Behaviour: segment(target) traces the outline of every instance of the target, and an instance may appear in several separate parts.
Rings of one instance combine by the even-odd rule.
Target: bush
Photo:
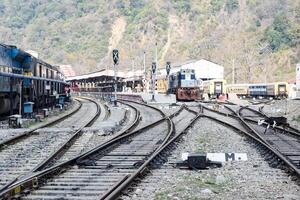
[[[231,13],[237,9],[239,8],[239,4],[238,0],[227,0],[226,3],[226,10],[230,13]]]
[[[224,5],[224,1],[222,0],[211,0],[210,5],[211,3],[212,11],[213,13],[217,13],[219,10],[220,12],[220,10],[223,6]]]
[[[274,21],[271,26],[266,29],[265,33],[265,37],[268,42],[270,45],[273,51],[277,51],[283,47],[286,46],[292,46],[292,36],[290,33],[289,28],[290,30],[290,25],[285,15],[281,13],[275,17]]]

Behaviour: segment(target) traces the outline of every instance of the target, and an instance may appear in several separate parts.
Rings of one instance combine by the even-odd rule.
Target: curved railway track
[[[58,118],[57,119],[43,125],[39,126],[36,128],[30,129],[23,132],[23,130],[20,134],[16,134],[11,137],[12,136],[7,136],[6,139],[2,139],[0,142],[0,149],[4,147],[17,142],[33,134],[34,134],[35,131],[39,129],[49,127],[59,123],[64,120],[70,117],[79,111],[82,105],[82,104],[80,101],[76,100],[79,104],[79,106],[71,112]]]
[[[287,171],[292,171],[300,178],[300,137],[299,130],[292,128],[284,129],[280,127],[275,127],[275,129],[270,129],[266,132],[266,125],[260,126],[257,124],[257,120],[250,119],[248,116],[254,116],[255,119],[259,119],[267,117],[264,113],[249,107],[240,107],[237,111],[228,106],[224,106],[231,114],[217,111],[202,105],[205,109],[219,114],[228,117],[239,120],[244,129],[240,127],[236,126],[232,126],[232,123],[227,123],[226,120],[219,120],[210,116],[206,116],[211,119],[230,127],[236,130],[245,134],[250,137],[255,141],[260,144],[269,151],[276,156],[272,156],[273,165],[278,165],[283,162],[290,169]]]
[[[268,129],[264,126],[260,126],[256,124],[252,123],[246,121],[241,114],[243,109],[245,109],[245,107],[240,108],[238,116],[242,122],[244,126],[248,128],[259,141],[261,143],[265,146],[279,158],[273,160],[278,163],[282,161],[300,178],[300,135],[297,130],[293,128],[293,131],[289,130],[279,129],[271,129],[273,128]],[[259,116],[266,116],[259,111],[247,108],[249,110],[255,113]],[[297,132],[293,132],[296,130]]]
[[[162,118],[143,127],[131,132],[125,132],[116,136],[111,140],[97,147],[92,150],[63,163],[34,174],[23,180],[14,184],[1,194],[1,196],[7,198],[23,191],[34,188],[44,183],[46,184],[34,191],[24,199],[51,199],[61,197],[61,198],[80,199],[80,195],[84,195],[83,199],[88,199],[89,196],[95,198],[95,195],[101,199],[109,198],[122,188],[135,179],[145,168],[171,139],[175,138],[174,131],[174,124],[170,118],[176,117],[176,113],[168,117],[163,115],[161,111],[155,108],[147,106],[147,109],[154,109],[162,115]],[[182,112],[182,108],[177,111],[177,113]],[[48,181],[49,176],[54,177]],[[136,104],[138,103],[128,102],[131,104]],[[190,122],[186,127],[190,126]],[[63,174],[61,170],[65,171]]]
[[[17,141],[12,141],[1,149],[0,154],[1,159],[0,162],[0,170],[1,174],[0,183],[1,187],[0,191],[4,190],[28,173],[35,172],[45,168],[48,165],[56,159],[59,154],[63,154],[74,142],[75,139],[79,137],[83,128],[90,125],[98,116],[100,111],[97,103],[89,100],[88,103],[83,103],[76,112],[71,115],[67,115],[68,117],[72,116],[73,120],[84,116],[88,119],[82,121],[82,123],[78,123],[74,131],[54,131],[52,130],[44,132],[40,129],[26,136],[28,137],[16,138]],[[65,116],[63,121],[61,118],[57,124],[51,123],[52,126],[59,127],[64,127],[72,124],[69,118]],[[94,104],[95,112],[89,113],[88,110],[92,110],[89,104]]]
[[[0,196],[4,199],[16,198],[29,199],[115,199],[121,195],[141,175],[145,175],[153,165],[159,165],[166,161],[166,156],[174,144],[195,122],[198,118],[203,117],[208,118],[233,129],[238,132],[246,135],[262,145],[271,151],[279,158],[285,162],[299,176],[299,169],[294,169],[295,165],[290,165],[286,161],[288,158],[278,154],[279,150],[273,151],[275,147],[266,142],[268,138],[262,138],[253,127],[257,121],[245,118],[240,114],[244,108],[240,108],[237,112],[228,107],[226,113],[215,111],[206,107],[200,107],[199,111],[190,109],[186,105],[182,105],[176,112],[168,116],[158,109],[144,104],[130,101],[119,101],[137,111],[136,112],[134,122],[124,130],[118,133],[111,139],[88,151],[61,163],[48,166],[40,171],[29,173],[22,179],[8,186],[5,190],[1,191]],[[232,125],[232,123],[203,113],[203,109],[228,117],[241,123],[245,128],[243,129],[237,125]],[[297,139],[299,144],[299,138],[295,138]]]

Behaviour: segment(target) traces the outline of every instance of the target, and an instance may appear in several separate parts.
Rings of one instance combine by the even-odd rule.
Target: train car
[[[226,87],[226,91],[227,93],[231,93],[235,94],[239,97],[243,97],[244,98],[248,97],[249,89],[249,85],[247,84],[227,84]]]
[[[209,98],[218,98],[221,94],[225,94],[226,92],[226,80],[222,79],[213,79],[211,80],[203,81],[202,84],[203,92],[204,94],[208,94]]]
[[[287,98],[289,93],[289,84],[286,82],[277,82],[272,84],[274,84],[275,91],[274,94],[275,92],[275,97],[278,98]]]
[[[166,77],[167,76],[160,76],[156,77],[156,82],[155,87],[156,85],[156,91],[161,94],[166,94],[168,89],[167,86],[168,88],[168,83]]]
[[[6,44],[0,44],[0,114],[6,113],[12,109],[16,109],[21,100],[23,102],[29,101],[34,102],[36,107],[50,101],[50,97],[53,93],[63,93],[63,90],[65,83],[63,74],[59,71],[57,67],[51,65],[14,46],[4,45]]]
[[[253,84],[249,84],[249,91],[248,96],[251,97],[258,98],[256,97],[269,98],[284,98],[288,97],[288,83],[284,82],[274,82],[276,83],[271,83]]]
[[[200,90],[198,86],[196,77],[195,76],[195,71],[192,69],[181,69],[179,72],[171,74],[169,77],[169,85],[168,92],[171,93],[176,94],[177,101],[178,100],[187,101],[196,100],[200,98],[201,98]]]

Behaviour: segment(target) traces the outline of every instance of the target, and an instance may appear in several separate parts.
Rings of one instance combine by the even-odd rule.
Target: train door
[[[282,96],[280,97],[286,96],[287,92],[287,89],[285,84],[279,84],[278,87],[278,96]]]
[[[214,85],[214,94],[218,96],[223,93],[223,83],[221,82],[215,82]]]

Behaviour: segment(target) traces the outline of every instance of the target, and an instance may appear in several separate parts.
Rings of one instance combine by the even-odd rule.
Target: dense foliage
[[[300,0],[209,0],[205,1],[193,0],[169,0],[163,1],[137,0],[61,0],[0,0],[0,42],[11,44],[38,51],[42,58],[53,63],[70,63],[76,67],[77,72],[84,72],[112,66],[110,60],[110,49],[117,47],[121,52],[121,59],[120,68],[128,68],[134,62],[137,67],[141,67],[144,49],[147,53],[147,66],[152,62],[155,42],[158,46],[158,57],[160,66],[164,65],[165,61],[169,59],[172,63],[201,58],[209,59],[226,67],[227,78],[230,78],[233,62],[236,66],[237,82],[269,80],[289,80],[293,78],[295,73],[294,66],[300,59]],[[273,73],[264,73],[271,70]]]

